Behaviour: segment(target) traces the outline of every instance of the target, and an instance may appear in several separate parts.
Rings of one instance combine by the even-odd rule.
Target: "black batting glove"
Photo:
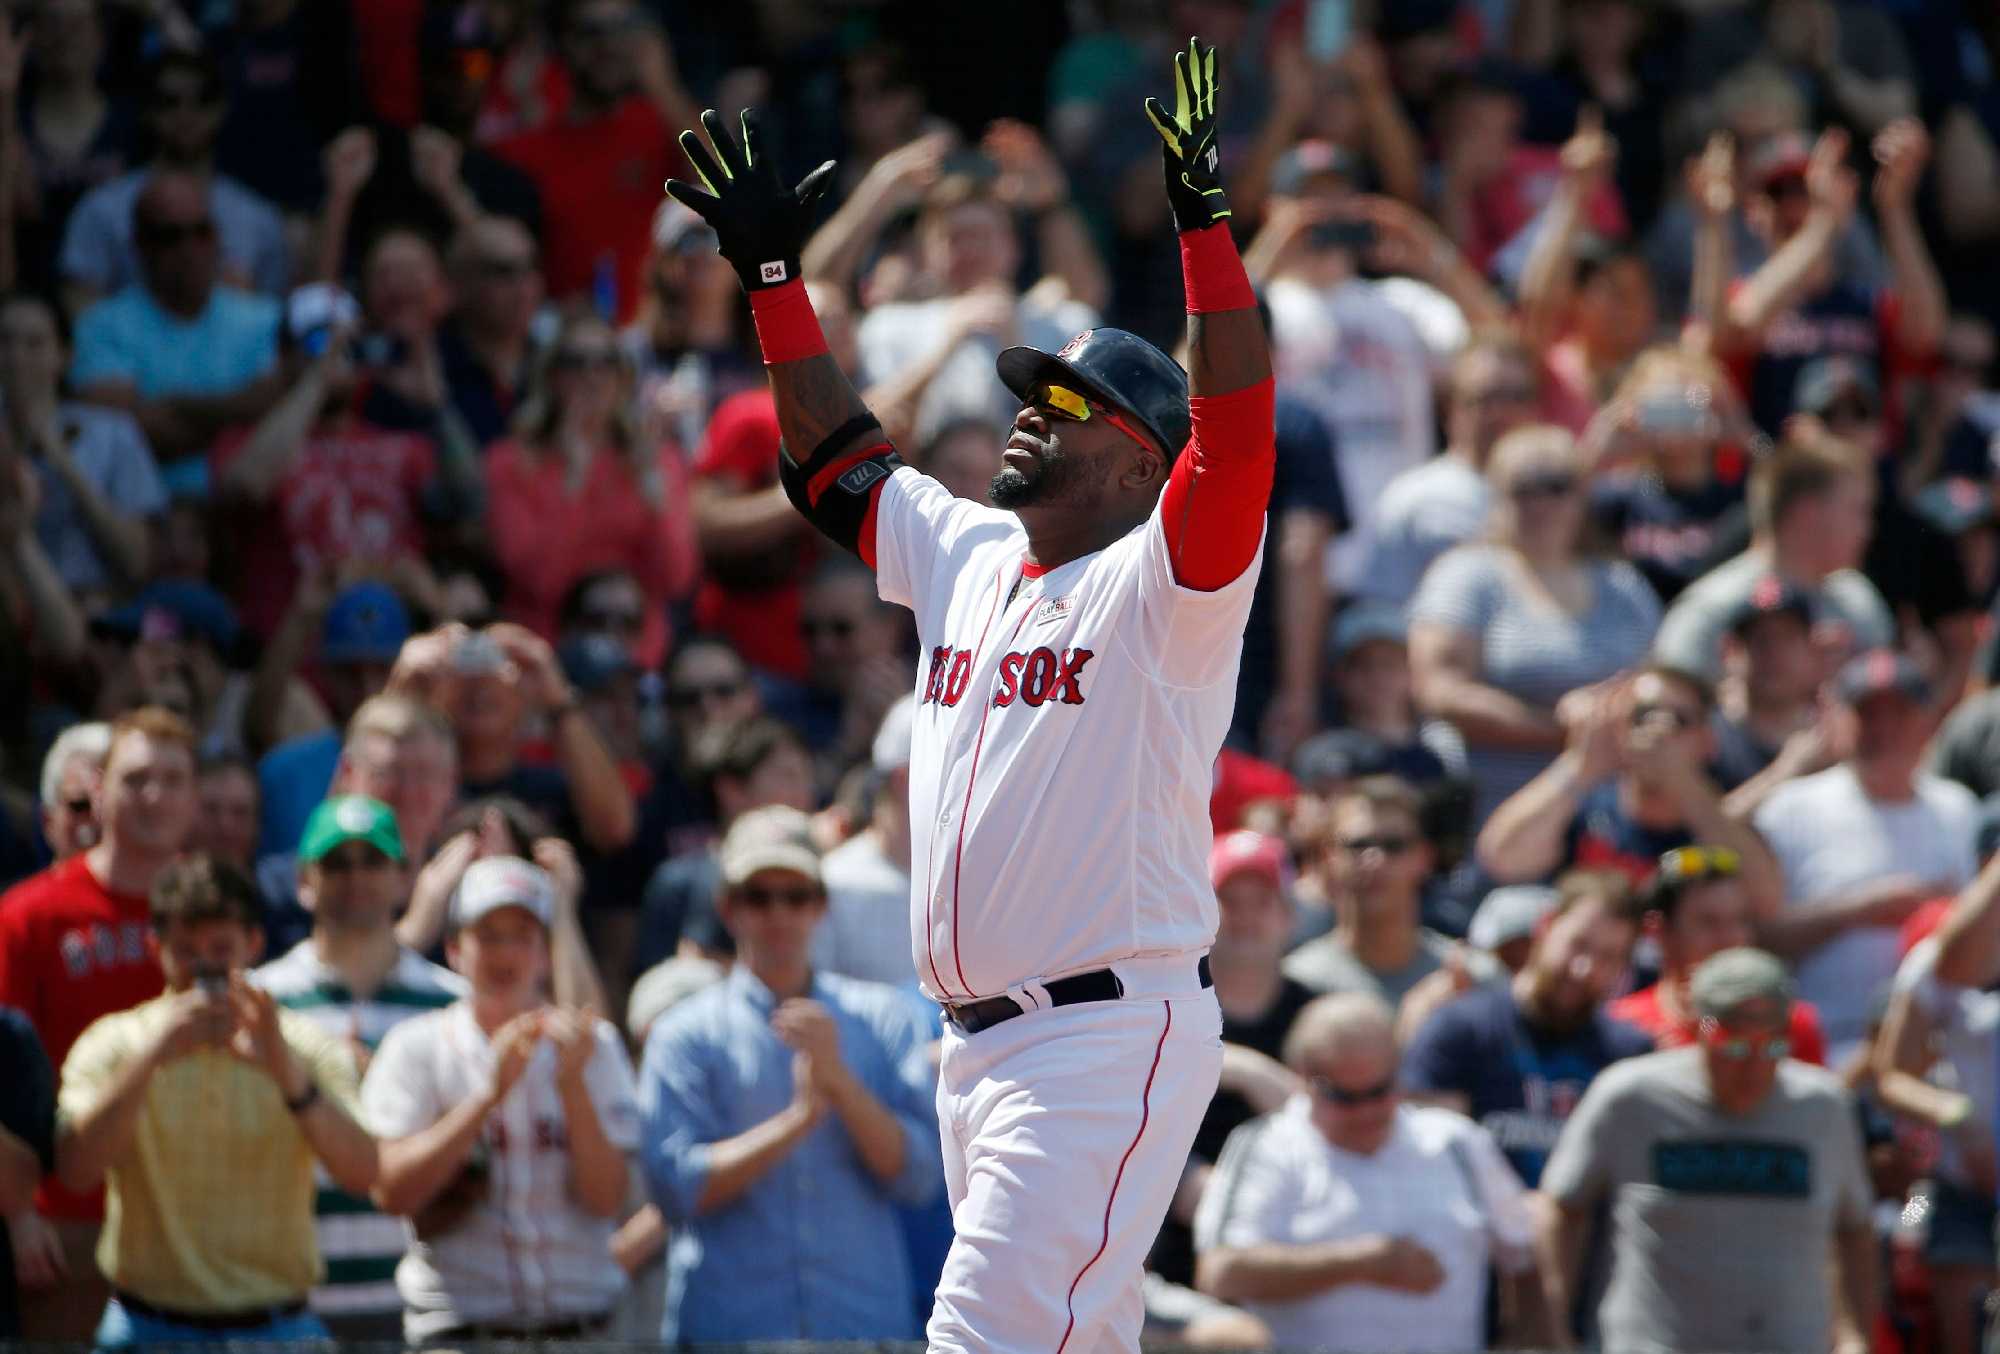
[[[1175,53],[1176,108],[1171,118],[1157,100],[1149,96],[1143,101],[1146,115],[1162,138],[1166,185],[1177,232],[1202,230],[1232,215],[1220,184],[1215,101],[1217,85],[1215,48],[1192,37],[1186,50]]]
[[[780,182],[774,162],[763,152],[760,116],[752,109],[741,113],[742,141],[740,147],[730,135],[717,111],[710,109],[700,115],[713,152],[691,131],[682,131],[678,141],[707,190],[679,180],[666,181],[667,193],[697,213],[716,233],[719,252],[735,268],[746,292],[778,286],[800,277],[800,256],[811,229],[815,206],[826,189],[835,167],[833,160],[825,162],[793,188]]]

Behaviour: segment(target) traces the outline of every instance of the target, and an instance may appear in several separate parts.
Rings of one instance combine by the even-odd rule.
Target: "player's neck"
[[[1052,521],[1038,516],[1032,520],[1024,513],[1020,518],[1029,537],[1024,559],[1044,572],[1104,549],[1125,536],[1145,518],[1143,514],[1130,520],[1112,519],[1066,519]]]

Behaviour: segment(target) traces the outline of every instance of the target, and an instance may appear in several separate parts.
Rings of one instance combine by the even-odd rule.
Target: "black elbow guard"
[[[875,497],[888,478],[902,463],[891,444],[882,436],[879,422],[872,416],[862,414],[827,436],[802,465],[793,459],[788,448],[781,443],[778,460],[779,479],[794,508],[835,544],[867,559],[872,552],[872,542],[862,542],[862,532]]]

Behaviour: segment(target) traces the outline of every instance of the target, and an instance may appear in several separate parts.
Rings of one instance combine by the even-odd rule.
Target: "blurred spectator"
[[[587,573],[612,567],[628,570],[646,590],[645,624],[633,654],[643,667],[655,666],[667,651],[666,608],[691,590],[699,564],[682,454],[648,412],[634,408],[633,374],[610,326],[587,316],[567,322],[552,344],[515,422],[515,438],[488,449],[484,463],[489,506],[488,529],[507,587],[502,600],[506,612],[546,639],[554,639],[558,606],[566,590]]]
[[[1256,139],[1232,173],[1233,200],[1248,217],[1261,215],[1268,176],[1290,149],[1307,141],[1321,142],[1351,158],[1359,176],[1378,186],[1391,197],[1415,204],[1423,199],[1423,149],[1394,92],[1381,46],[1370,34],[1354,31],[1322,40],[1316,35],[1283,32],[1281,19],[1269,41],[1271,100]],[[1338,52],[1327,52],[1322,43],[1340,43]],[[1306,7],[1290,6],[1295,14]]]
[[[290,385],[275,363],[279,310],[273,301],[224,282],[217,264],[217,213],[208,205],[204,180],[175,168],[152,174],[129,203],[138,262],[135,278],[79,315],[69,379],[80,400],[124,410],[135,418],[158,458],[169,487],[179,493],[206,497],[209,472],[203,456],[221,429],[262,417]]]
[[[388,804],[397,819],[400,840],[415,861],[427,859],[458,788],[457,761],[451,727],[437,712],[405,696],[381,694],[368,699],[355,710],[338,742],[335,768],[321,795],[362,795]],[[265,923],[267,943],[274,954],[286,952],[306,936],[311,920],[297,899],[296,833],[285,845],[262,856],[256,874],[267,904]],[[303,780],[290,794],[309,793]]]
[[[1505,985],[1475,986],[1421,1022],[1403,1055],[1402,1082],[1413,1098],[1465,1112],[1491,1133],[1524,1183],[1534,1189],[1565,1121],[1588,1085],[1615,1061],[1651,1051],[1651,1041],[1639,1030],[1609,1017],[1603,1007],[1628,965],[1637,929],[1625,908],[1629,890],[1622,876],[1576,870],[1558,882],[1558,902],[1542,922],[1526,965]]]
[[[1551,765],[1499,806],[1480,831],[1476,848],[1481,867],[1497,882],[1526,882],[1547,879],[1563,866],[1615,870],[1642,886],[1666,852],[1698,842],[1731,850],[1745,891],[1762,908],[1783,892],[1776,865],[1754,831],[1726,815],[1721,795],[1705,769],[1714,747],[1710,690],[1696,678],[1674,669],[1647,666],[1632,675],[1578,694],[1583,708],[1568,728],[1565,750]]]
[[[711,723],[694,755],[714,805],[717,829],[725,833],[740,816],[753,809],[779,805],[805,813],[817,805],[811,756],[798,734],[786,723],[758,715],[731,724]],[[637,947],[633,959],[633,970],[640,973],[680,950],[727,956],[731,939],[720,918],[721,867],[715,846],[685,853],[663,862],[646,885]]]
[[[631,1068],[614,1027],[585,1010],[545,1004],[556,887],[544,870],[519,858],[501,856],[480,860],[467,869],[453,902],[449,954],[470,985],[470,995],[446,1008],[411,1017],[388,1032],[368,1069],[363,1096],[370,1121],[384,1137],[377,1203],[409,1220],[411,1250],[397,1270],[408,1341],[568,1339],[600,1333],[625,1283],[607,1248],[628,1192],[628,1156],[639,1140]],[[493,1268],[530,1243],[543,1260],[505,1285],[492,1283]]]
[[[249,875],[253,871],[258,839],[259,809],[258,781],[251,765],[239,756],[204,757],[197,771],[197,814],[188,841],[188,849]]]
[[[147,707],[122,717],[113,725],[100,784],[94,796],[102,840],[0,895],[0,1005],[15,1007],[33,1023],[52,1064],[60,1067],[80,1035],[95,1019],[159,995],[163,982],[156,947],[149,943],[147,895],[158,875],[182,850],[196,815],[194,734],[177,716]],[[54,1229],[36,1228],[35,1251],[46,1254],[52,1243],[60,1257],[55,1281],[28,1294],[21,1325],[27,1339],[85,1340],[102,1312],[108,1292],[94,1256],[104,1207],[99,1194],[72,1192],[51,1176],[37,1196],[37,1211]],[[10,1224],[18,1249],[30,1248],[18,1224]]]
[[[1277,1110],[1301,1088],[1296,1074],[1280,1062],[1286,1037],[1315,994],[1309,987],[1282,972],[1280,965],[1292,928],[1292,908],[1285,891],[1289,869],[1282,841],[1246,828],[1219,837],[1210,853],[1209,874],[1219,906],[1219,926],[1210,961],[1217,999],[1223,1009],[1223,1068],[1218,1089],[1206,1108],[1166,1221],[1148,1258],[1147,1269],[1183,1286],[1195,1282],[1194,1226],[1210,1185],[1219,1183],[1212,1173],[1230,1135],[1241,1125]]]
[[[1714,681],[1721,677],[1722,639],[1762,580],[1771,574],[1806,594],[1815,620],[1839,628],[1839,634],[1828,638],[1844,654],[1884,646],[1894,639],[1893,621],[1874,585],[1857,571],[1868,540],[1876,485],[1872,467],[1852,446],[1833,440],[1787,441],[1755,467],[1748,486],[1750,548],[1689,584],[1662,619],[1653,651],[1657,660]]]
[[[845,553],[823,557],[803,590],[798,626],[809,656],[806,682],[796,686],[771,682],[766,689],[766,704],[772,713],[801,731],[819,760],[822,786],[829,786],[865,755],[887,709],[913,686],[914,675],[907,645],[909,628],[905,612],[878,597],[872,569]]]
[[[1435,853],[1426,836],[1420,799],[1407,783],[1392,776],[1372,776],[1357,781],[1330,799],[1329,819],[1319,848],[1326,856],[1335,929],[1293,951],[1284,961],[1284,974],[1318,993],[1364,992],[1383,1000],[1393,1009],[1416,984],[1443,964],[1451,942],[1420,924],[1422,888],[1435,866]]]
[[[1507,885],[1492,890],[1481,900],[1470,921],[1466,939],[1469,947],[1492,957],[1508,977],[1519,973],[1526,964],[1543,920],[1557,904],[1557,894],[1554,889],[1537,885]]]
[[[1701,1023],[1701,1044],[1631,1060],[1607,1071],[1585,1092],[1542,1176],[1542,1190],[1556,1206],[1546,1215],[1552,1300],[1564,1309],[1577,1298],[1592,1218],[1609,1217],[1612,1278],[1596,1314],[1604,1347],[1862,1352],[1869,1349],[1878,1303],[1870,1189],[1853,1102],[1833,1074],[1787,1058],[1790,984],[1782,964],[1761,951],[1738,948],[1720,952],[1695,972],[1690,994]]]
[[[167,495],[143,433],[127,413],[62,399],[62,378],[70,358],[66,330],[55,306],[43,298],[17,294],[0,302],[0,382],[13,444],[36,467],[42,500],[35,522],[36,533],[67,589],[83,597],[86,606],[148,578],[150,529],[164,509]]]
[[[1918,399],[1912,402],[1908,443],[1899,462],[1899,486],[1907,496],[1942,474],[1984,481],[1992,477],[1997,467],[1992,446],[2000,404],[1994,400],[1996,337],[1992,323],[1982,316],[1955,313],[1948,323],[1937,354],[1936,366]],[[1949,174],[1948,167],[1939,168],[1940,181]]]
[[[143,88],[145,129],[155,154],[143,167],[102,184],[83,196],[68,219],[58,263],[67,305],[72,314],[137,284],[146,270],[147,228],[151,224],[140,205],[153,178],[169,173],[189,178],[207,217],[200,241],[205,251],[219,256],[218,274],[228,285],[269,295],[281,295],[288,281],[289,265],[282,221],[270,202],[215,168],[215,153],[227,106],[220,72],[208,56],[172,50],[160,56],[147,73]],[[161,235],[150,247],[172,249]]]
[[[1412,699],[1406,624],[1400,607],[1381,602],[1356,601],[1344,608],[1332,625],[1329,642],[1329,688],[1336,701],[1340,726],[1374,735],[1382,742],[1383,768],[1425,791],[1435,786],[1452,770],[1463,770],[1464,750],[1452,728],[1435,721],[1419,721]]]
[[[1310,1348],[1336,1329],[1355,1348],[1456,1351],[1485,1345],[1489,1265],[1496,1266],[1518,1324],[1500,1337],[1535,1344],[1545,1336],[1529,1200],[1487,1131],[1446,1110],[1402,1103],[1390,1010],[1373,996],[1351,993],[1321,998],[1304,1009],[1285,1042],[1286,1062],[1311,1089],[1293,1095],[1281,1111],[1232,1134],[1197,1219],[1198,1275],[1202,1290],[1237,1303],[1267,1324],[1278,1348]]]
[[[857,338],[862,372],[871,383],[871,407],[880,405],[890,435],[918,445],[954,419],[984,415],[1000,426],[1016,412],[1019,402],[993,379],[993,363],[1001,349],[1019,343],[1054,352],[1072,336],[1097,324],[1103,286],[1080,285],[1071,273],[1099,267],[1093,247],[1076,225],[1072,252],[1089,260],[1042,253],[1043,268],[1065,280],[1066,286],[1039,286],[1023,294],[1016,286],[1023,246],[1012,210],[1009,165],[980,162],[941,176],[925,195],[915,229],[918,277],[915,295],[875,304],[858,323]],[[1025,155],[1033,162],[1014,171],[1055,179],[1038,190],[1056,211],[1067,198],[1060,172],[1038,140]],[[837,281],[840,271],[807,263],[807,276]],[[837,216],[811,244],[826,249],[827,236],[847,225]]]
[[[651,222],[665,177],[683,172],[674,132],[696,126],[696,106],[680,86],[664,41],[631,0],[579,0],[560,12],[559,41],[573,91],[567,109],[493,147],[497,153],[526,172],[536,185],[543,207],[544,272],[550,295],[562,303],[583,301],[608,323],[628,321],[637,308]]]
[[[12,1340],[20,1337],[18,1283],[32,1287],[47,1282],[54,1274],[48,1258],[40,1253],[18,1251],[22,1238],[13,1238],[15,1216],[33,1217],[32,1200],[39,1181],[54,1168],[56,1078],[32,1025],[20,1012],[0,1007],[0,1086],[7,1088],[0,1096],[0,1217],[10,1220],[0,1225],[0,1338]]]
[[[1563,9],[1561,23],[1549,26],[1556,48],[1550,73],[1557,85],[1573,97],[1578,108],[1594,106],[1602,110],[1604,126],[1619,149],[1614,171],[1618,196],[1636,231],[1642,232],[1653,220],[1667,175],[1665,113],[1671,94],[1671,74],[1661,50],[1672,31],[1672,18],[1637,0],[1582,0]],[[1540,51],[1523,50],[1517,42],[1517,54],[1539,65]]]
[[[382,691],[397,655],[412,632],[407,609],[394,589],[380,581],[347,581],[373,570],[371,566],[325,562],[300,582],[282,621],[261,654],[245,714],[246,733],[254,746],[266,749],[257,767],[262,798],[260,851],[282,850],[297,840],[305,819],[324,794],[337,766],[344,728],[362,704]],[[314,691],[326,704],[308,720],[288,716],[280,697],[301,667],[312,673]]]
[[[1633,666],[1648,651],[1660,618],[1655,596],[1631,564],[1589,552],[1582,470],[1573,437],[1543,424],[1518,430],[1499,441],[1486,472],[1494,491],[1490,543],[1466,546],[1436,562],[1410,605],[1412,677],[1419,711],[1454,724],[1464,738],[1474,792],[1473,825],[1548,766],[1576,714],[1557,709],[1567,694]]]
[[[204,46],[214,59],[227,100],[214,154],[220,168],[289,214],[310,215],[324,188],[318,169],[318,149],[360,112],[358,56],[349,8],[294,0],[241,0],[221,22],[212,10],[202,15]]]
[[[1684,83],[1697,91],[1757,53],[1779,62],[1797,87],[1810,92],[1821,120],[1844,123],[1866,136],[1894,118],[1915,111],[1914,86],[1918,71],[1895,18],[1856,0],[1798,0],[1754,10],[1715,9],[1694,26],[1682,55]]]
[[[1785,884],[1783,906],[1759,914],[1759,942],[1794,962],[1800,994],[1815,1003],[1824,1021],[1833,1066],[1839,1066],[1865,1034],[1866,1002],[1892,978],[1897,965],[1897,926],[1925,901],[1960,888],[1972,878],[1976,803],[1964,787],[1931,776],[1920,769],[1933,719],[1927,708],[1929,685],[1908,657],[1877,649],[1849,661],[1834,686],[1835,697],[1855,713],[1854,751],[1838,765],[1777,787],[1756,811],[1754,821],[1780,863]]]
[[[244,972],[260,951],[258,895],[247,875],[197,854],[167,867],[151,885],[150,919],[167,993],[93,1023],[63,1061],[57,1165],[64,1186],[79,1191],[107,1185],[107,1222],[99,1255],[113,1291],[94,1339],[101,1350],[139,1349],[176,1342],[215,1343],[218,1319],[237,1337],[281,1341],[326,1337],[325,1328],[306,1309],[306,1293],[322,1270],[312,1225],[315,1162],[343,1187],[359,1193],[375,1185],[379,1167],[377,1143],[359,1124],[354,1063],[343,1046],[248,982]]]
[[[24,162],[13,216],[18,265],[24,277],[54,279],[63,228],[82,196],[123,172],[132,159],[139,133],[133,107],[123,91],[107,88],[100,78],[107,47],[106,20],[97,0],[43,0],[25,35],[28,45],[28,88],[19,105],[19,150]]]
[[[1642,912],[1642,934],[1659,948],[1660,977],[1653,985],[1614,1000],[1606,1010],[1610,1016],[1643,1030],[1661,1050],[1698,1042],[1701,1025],[1690,994],[1692,975],[1711,955],[1752,943],[1755,909],[1744,883],[1740,855],[1730,846],[1694,845],[1665,852],[1636,900]],[[1788,1026],[1789,1056],[1821,1066],[1826,1062],[1825,1038],[1814,1006],[1797,999],[1791,1003]]]
[[[675,1231],[670,1247],[663,1340],[699,1342],[789,1339],[915,1339],[918,1327],[911,1276],[892,1204],[918,1204],[936,1194],[942,1175],[934,1116],[935,1074],[927,1051],[932,1038],[907,1003],[887,988],[819,972],[811,964],[812,933],[827,908],[819,861],[796,810],[769,807],[738,819],[722,845],[722,918],[736,940],[737,962],[728,978],[680,1004],[656,1024],[647,1041],[640,1078],[645,1170],[654,1200]],[[823,1201],[807,1219],[796,1208],[802,1190]]]
[[[96,811],[105,762],[111,743],[111,725],[91,720],[69,726],[52,743],[42,763],[39,791],[42,836],[56,864],[96,845],[102,832]]]
[[[1374,510],[1373,540],[1364,569],[1349,589],[1359,597],[1402,608],[1410,601],[1430,565],[1448,550],[1479,538],[1492,505],[1486,471],[1497,442],[1532,419],[1538,397],[1533,354],[1511,335],[1476,338],[1453,360],[1446,383],[1446,445],[1442,453],[1395,476],[1382,488]]]
[[[1950,714],[1931,745],[1926,767],[1934,774],[1961,785],[1982,800],[2000,791],[2000,689],[1992,688],[1964,699]]]
[[[827,852],[821,864],[827,900],[826,915],[814,933],[811,957],[815,971],[894,986],[913,987],[915,980],[909,903],[911,840],[908,784],[916,706],[915,695],[906,694],[890,707],[874,737],[869,764],[868,819],[852,837]]]
[[[686,806],[687,821],[672,826],[664,855],[675,855],[702,845],[713,835],[715,808],[707,795],[697,763],[705,735],[712,728],[737,724],[761,713],[761,698],[746,662],[724,639],[697,634],[682,643],[667,664],[662,696],[667,718],[665,756],[654,768],[657,786],[676,783],[673,791]]]
[[[1684,348],[1661,345],[1643,351],[1625,372],[1609,402],[1599,408],[1582,435],[1595,463],[1591,493],[1592,515],[1608,539],[1641,570],[1666,605],[1711,566],[1724,542],[1735,537],[1744,498],[1746,461],[1741,445],[1753,435],[1728,379],[1714,361]]]
[[[1995,819],[1991,805],[1982,806],[1978,846],[1983,868],[1941,919],[1935,903],[1924,909],[1943,924],[1908,949],[1899,965],[1873,1057],[1877,1094],[1886,1108],[1936,1132],[1937,1154],[1927,1189],[1912,1195],[1912,1207],[1924,1208],[1923,1258],[1930,1277],[1941,1352],[1963,1354],[1978,1347],[1977,1314],[1994,1282],[1994,1196],[2000,1186],[1993,1132],[2000,1091],[1996,1084],[1996,1033],[2000,1031],[2000,996],[1990,989],[2000,973],[2000,951],[1994,949],[2000,870],[1994,867]]]
[[[536,348],[533,329],[542,294],[535,239],[520,222],[503,217],[483,216],[463,227],[453,239],[448,259],[455,308],[437,336],[439,359],[452,406],[481,449],[504,436],[529,385]]]
[[[405,645],[386,689],[431,702],[448,719],[457,739],[461,799],[504,793],[519,798],[591,849],[613,852],[629,843],[635,827],[632,794],[578,702],[549,643],[516,624],[499,623],[476,632],[455,624],[418,636]],[[523,725],[531,719],[541,719],[553,749],[555,766],[529,766],[521,761]]]
[[[1879,388],[1914,364],[1928,361],[1946,326],[1947,302],[1916,218],[1913,198],[1930,153],[1930,139],[1922,124],[1907,116],[1888,123],[1873,139],[1873,196],[1892,279],[1888,287],[1876,288],[1841,267],[1834,251],[1854,212],[1860,179],[1845,163],[1850,139],[1838,128],[1823,132],[1809,150],[1802,137],[1780,136],[1757,150],[1749,167],[1757,191],[1748,205],[1751,222],[1773,249],[1768,259],[1731,291],[1716,340],[1717,351],[1738,365],[1753,419],[1775,436],[1792,408],[1799,371],[1816,356],[1848,355],[1869,370]]]
[[[373,423],[362,410],[363,382],[350,326],[354,303],[343,295],[303,289],[289,303],[285,333],[284,396],[254,427],[225,435],[212,454],[218,495],[238,514],[244,535],[241,595],[248,623],[261,635],[273,634],[301,577],[324,561],[370,560],[399,568],[429,596],[436,586],[421,558],[436,503],[461,496],[450,492],[451,467],[441,460],[438,445],[426,436],[390,430]]]
[[[424,1012],[448,1006],[467,992],[464,980],[397,943],[393,927],[396,913],[409,897],[412,874],[392,810],[382,801],[359,795],[337,795],[322,801],[309,818],[298,855],[298,891],[312,922],[311,934],[288,951],[277,952],[251,975],[254,983],[349,1049],[361,1074],[390,1029]],[[376,1211],[368,1197],[322,1182],[316,1203],[319,1246],[328,1272],[312,1293],[313,1310],[339,1339],[388,1341],[400,1339],[402,1306],[392,1275],[407,1246],[401,1222]]]
[[[793,680],[805,679],[810,661],[798,624],[802,589],[823,549],[817,534],[793,507],[777,479],[779,428],[773,394],[762,384],[723,400],[716,408],[694,459],[691,491],[705,574],[695,601],[695,620],[702,630],[722,636],[755,668]],[[845,372],[858,371],[853,317],[843,294],[832,287],[809,285],[808,291],[832,354]]]
[[[732,268],[715,252],[713,232],[688,208],[673,199],[663,199],[655,214],[644,276],[645,294],[634,322],[620,332],[620,342],[639,375],[640,400],[664,421],[666,434],[686,449],[699,446],[711,415],[725,398],[744,389],[764,389],[758,363],[743,345],[742,296]]]
[[[1821,770],[1842,756],[1845,740],[1852,735],[1837,703],[1819,696],[1826,660],[1815,640],[1813,604],[1810,595],[1773,574],[1758,580],[1739,607],[1721,644],[1725,678],[1719,688],[1714,728],[1717,750],[1711,766],[1723,784],[1732,788],[1725,802],[1733,816],[1748,817],[1769,792],[1789,780]]]

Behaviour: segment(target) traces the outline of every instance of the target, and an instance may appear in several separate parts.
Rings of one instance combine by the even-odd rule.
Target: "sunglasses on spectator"
[[[1371,850],[1379,851],[1389,857],[1399,856],[1411,848],[1413,841],[1410,837],[1389,835],[1371,836],[1339,839],[1336,844],[1343,853],[1359,856]]]
[[[153,108],[163,110],[198,109],[211,106],[220,101],[206,90],[160,88],[151,93],[149,103]]]
[[[1733,878],[1740,872],[1742,858],[1735,849],[1719,846],[1687,846],[1663,853],[1657,864],[1658,876],[1664,883]]]
[[[1577,479],[1575,475],[1565,472],[1551,472],[1530,473],[1512,481],[1508,487],[1508,494],[1517,500],[1536,497],[1557,498],[1567,496],[1576,489]]]
[[[511,258],[486,258],[476,262],[476,271],[487,280],[509,280],[530,275],[536,270],[533,259]]]
[[[838,639],[845,639],[852,636],[856,627],[854,622],[845,618],[815,619],[807,618],[800,621],[799,628],[802,636],[808,640],[816,639],[822,636]]]
[[[559,370],[579,370],[588,369],[607,370],[617,367],[619,360],[618,354],[608,349],[561,349],[554,355],[553,364]]]
[[[619,631],[634,633],[643,628],[644,617],[640,612],[621,609],[593,609],[582,612],[579,618],[581,626],[586,629],[601,631]]]
[[[212,220],[203,219],[189,222],[141,221],[137,227],[141,243],[161,248],[170,248],[188,241],[207,241],[214,238],[215,228]]]
[[[1871,403],[1862,399],[1842,399],[1829,406],[1822,415],[1823,421],[1828,424],[1856,423],[1871,421],[1877,417],[1877,411]]]
[[[809,885],[799,885],[781,888],[751,885],[738,889],[737,896],[741,904],[754,910],[760,910],[781,902],[794,909],[802,910],[818,904],[822,896],[820,890]]]
[[[86,815],[92,812],[93,806],[92,800],[86,796],[60,801],[60,806],[69,813],[73,815]]]
[[[1095,402],[1072,388],[1055,384],[1043,384],[1031,389],[1028,402],[1066,421],[1084,423],[1098,416],[1133,440],[1153,448],[1157,444],[1134,424],[1115,410]]]
[[[1654,718],[1661,718],[1671,721],[1677,731],[1693,727],[1697,718],[1684,710],[1672,705],[1656,704],[1643,704],[1634,706],[1630,716],[1630,724],[1634,727],[1642,726]]]
[[[1789,1056],[1791,1051],[1790,1041],[1786,1034],[1774,1031],[1751,1033],[1732,1031],[1712,1017],[1704,1017],[1700,1023],[1700,1036],[1704,1045],[1723,1058],[1732,1061],[1745,1061],[1755,1057],[1772,1062],[1780,1061]]]
[[[322,857],[317,863],[321,872],[329,875],[387,870],[394,863],[379,850],[363,847],[352,851],[333,851]]]
[[[672,708],[679,709],[693,708],[709,700],[721,700],[734,697],[743,690],[743,682],[731,681],[669,687],[665,696],[666,703]]]
[[[1309,1076],[1307,1080],[1315,1095],[1326,1102],[1343,1107],[1355,1107],[1379,1102],[1395,1092],[1398,1078],[1392,1075],[1376,1085],[1351,1089],[1340,1087],[1324,1076]]]

